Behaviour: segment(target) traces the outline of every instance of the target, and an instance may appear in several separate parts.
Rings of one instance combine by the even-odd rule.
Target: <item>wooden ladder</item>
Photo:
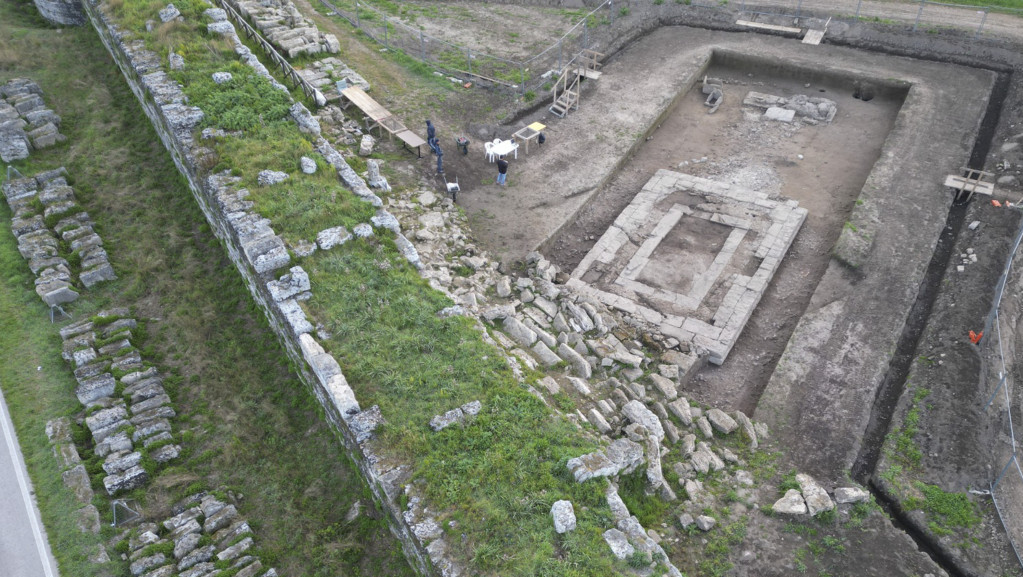
[[[562,118],[572,109],[578,109],[580,94],[580,85],[583,78],[598,79],[601,75],[599,68],[601,64],[600,60],[605,55],[588,49],[584,49],[578,53],[564,70],[552,89],[553,104],[548,109],[554,114]]]

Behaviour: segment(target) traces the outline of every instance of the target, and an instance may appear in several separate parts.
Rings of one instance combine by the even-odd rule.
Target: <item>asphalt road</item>
[[[55,577],[59,575],[37,508],[31,483],[29,479],[2,391],[0,391],[0,577]]]

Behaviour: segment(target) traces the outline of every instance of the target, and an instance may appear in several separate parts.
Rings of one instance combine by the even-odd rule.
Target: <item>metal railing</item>
[[[1018,539],[1023,533],[1023,516],[1009,514],[999,503],[999,496],[1005,497],[1001,504],[1011,502],[1017,510],[1023,503],[1023,469],[1020,464],[1021,457],[1014,429],[1013,412],[1013,375],[1016,369],[1016,324],[1023,321],[1023,299],[1014,294],[1008,299],[1003,299],[1007,285],[1018,286],[1023,282],[1023,271],[1017,274],[1018,278],[1009,280],[1023,237],[1023,225],[1017,233],[1003,272],[996,286],[995,296],[991,311],[988,315],[978,349],[984,368],[979,385],[982,391],[992,390],[983,407],[983,413],[991,417],[989,425],[997,426],[1002,434],[1007,435],[1007,444],[996,445],[995,453],[991,455],[992,465],[989,492],[1000,520],[1019,563],[1023,567]],[[1007,314],[1003,316],[1003,305]]]
[[[217,0],[217,4],[226,11],[235,24],[241,27],[247,38],[254,40],[261,48],[275,67],[279,68],[287,80],[297,87],[301,89],[305,96],[315,102],[318,90],[301,76],[279,52],[256,30],[245,19],[228,0]]]

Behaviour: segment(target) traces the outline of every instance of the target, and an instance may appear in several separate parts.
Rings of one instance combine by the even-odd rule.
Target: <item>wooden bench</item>
[[[410,150],[414,148],[419,158],[423,157],[419,148],[427,142],[409,129],[394,134],[402,141],[404,147]]]
[[[357,107],[366,117],[366,132],[371,132],[372,128],[378,127],[388,132],[389,138],[396,135],[402,142],[406,149],[416,149],[417,155],[421,158],[420,146],[427,142],[410,130],[399,120],[358,86],[350,86],[340,93],[349,102]]]

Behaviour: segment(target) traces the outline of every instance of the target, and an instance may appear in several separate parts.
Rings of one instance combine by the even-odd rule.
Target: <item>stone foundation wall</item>
[[[313,329],[296,301],[298,294],[278,301],[280,284],[274,272],[286,266],[290,259],[282,239],[274,234],[269,222],[252,213],[246,190],[235,188],[235,179],[225,175],[202,176],[199,171],[200,160],[210,152],[194,136],[194,130],[203,117],[203,111],[185,104],[180,88],[162,70],[159,55],[147,50],[141,40],[133,38],[108,19],[100,6],[89,1],[84,5],[90,21],[120,69],[179,170],[186,178],[195,199],[245,281],[246,285],[299,371],[299,376],[312,390],[374,494],[391,518],[390,528],[402,543],[410,563],[422,574],[433,574],[426,550],[402,517],[397,498],[403,487],[395,481],[402,471],[383,469],[382,460],[369,446],[373,429],[383,420],[377,407],[361,410],[336,361],[308,333]]]
[[[86,24],[86,17],[80,0],[33,0],[41,15],[47,20],[55,24],[78,26]]]

